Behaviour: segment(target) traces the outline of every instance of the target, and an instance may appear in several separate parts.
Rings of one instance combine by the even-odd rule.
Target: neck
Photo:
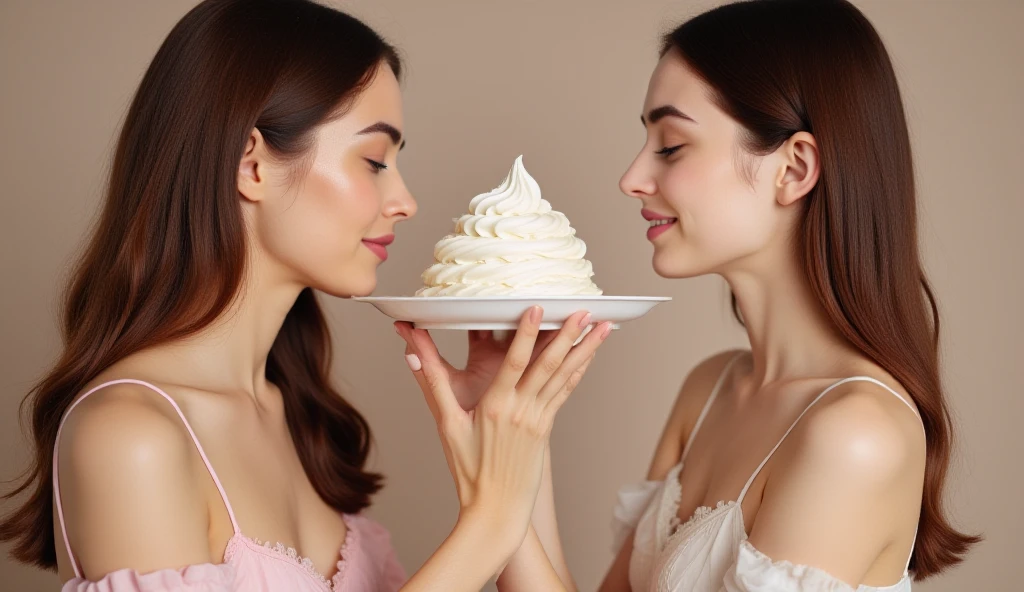
[[[759,269],[750,268],[723,274],[737,300],[751,346],[754,364],[753,377],[756,384],[762,385],[782,380],[823,376],[834,376],[839,371],[838,362],[856,351],[836,330],[813,292],[807,276],[796,257],[777,257],[773,263],[784,261],[782,265],[763,266]]]
[[[169,347],[178,367],[189,368],[190,380],[207,389],[222,392],[244,392],[258,400],[268,387],[266,379],[266,366],[269,353],[289,311],[304,286],[284,280],[264,263],[254,261],[234,302],[209,326]]]

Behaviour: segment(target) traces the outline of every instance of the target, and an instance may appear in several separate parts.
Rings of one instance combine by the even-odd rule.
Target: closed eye
[[[684,143],[679,145],[670,147],[664,147],[654,153],[662,156],[668,156],[673,154],[683,147]]]
[[[377,172],[388,169],[388,165],[371,159],[365,159],[374,169],[376,173]]]

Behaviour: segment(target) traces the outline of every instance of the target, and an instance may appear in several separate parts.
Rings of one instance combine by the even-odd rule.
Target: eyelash
[[[370,159],[365,159],[373,168],[375,173],[385,170],[389,168],[386,164]]]
[[[676,146],[670,147],[665,147],[655,152],[655,154],[662,156],[667,157],[673,154],[683,147],[684,143]]]

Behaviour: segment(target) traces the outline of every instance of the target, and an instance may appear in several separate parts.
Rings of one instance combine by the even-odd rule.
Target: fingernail
[[[600,336],[602,341],[606,339],[612,333],[613,327],[611,323],[607,323]]]
[[[411,371],[416,372],[421,370],[422,366],[421,362],[419,358],[416,354],[407,354],[405,357],[408,365]]]
[[[535,323],[539,323],[542,318],[543,309],[539,306],[532,306],[530,314],[530,318],[531,322]]]
[[[591,313],[588,312],[585,316],[580,319],[579,324],[579,328],[584,328],[589,325],[592,317]]]

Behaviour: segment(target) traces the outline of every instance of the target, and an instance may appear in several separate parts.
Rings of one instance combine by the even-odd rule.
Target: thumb
[[[406,323],[396,323],[396,330],[406,342],[406,361],[425,397],[432,413],[437,421],[457,410],[461,411],[451,387],[446,363],[440,356],[432,340],[424,331],[414,329]]]

